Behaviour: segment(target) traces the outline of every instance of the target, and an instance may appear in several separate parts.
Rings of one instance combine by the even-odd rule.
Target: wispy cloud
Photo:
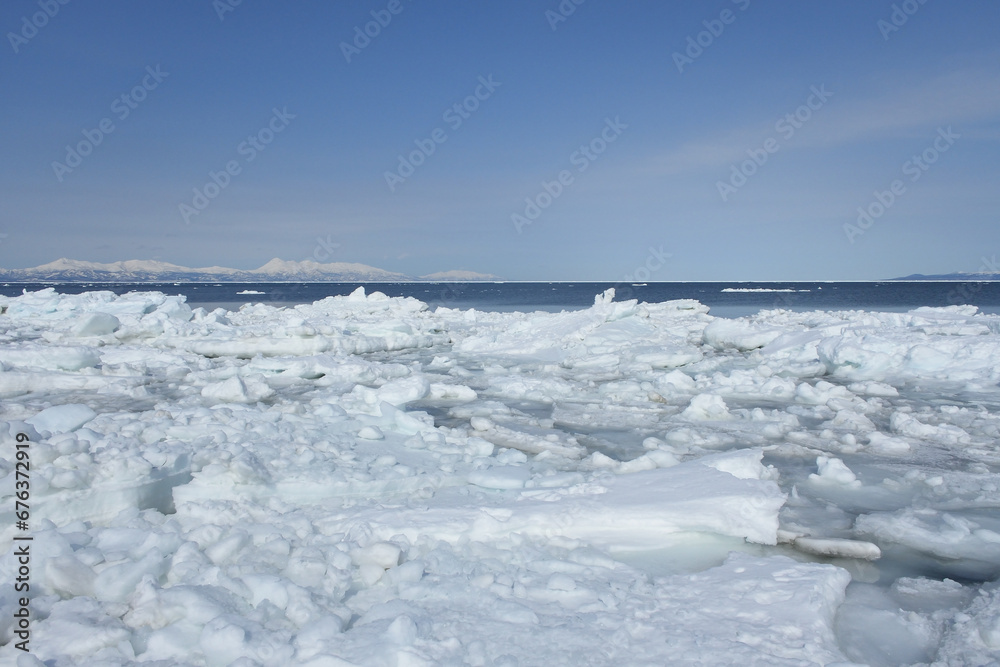
[[[793,149],[822,148],[857,142],[904,137],[923,128],[1000,119],[1000,72],[968,68],[929,79],[887,84],[880,93],[865,97],[851,96],[850,91],[830,88],[836,97],[810,124],[809,129],[798,134],[786,146]],[[661,174],[674,174],[723,167],[746,158],[746,150],[758,147],[767,137],[776,136],[775,124],[778,118],[795,109],[787,109],[768,119],[680,145],[675,149],[655,158],[654,169]]]

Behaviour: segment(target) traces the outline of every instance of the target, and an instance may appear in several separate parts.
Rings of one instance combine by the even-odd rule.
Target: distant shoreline
[[[595,285],[626,286],[625,282],[610,280],[410,280],[194,280],[183,280],[171,279],[149,280],[52,279],[44,280],[0,279],[0,283],[7,285],[171,285],[175,284],[194,285],[251,285],[272,284],[403,285],[476,284],[537,284],[570,285],[591,284]],[[923,279],[903,278],[864,280],[771,280],[749,281],[717,280],[693,280],[647,281],[648,285],[671,284],[786,285],[862,283],[868,284],[891,283],[965,283],[1000,282],[1000,277],[979,278],[967,277],[955,278],[927,278]]]

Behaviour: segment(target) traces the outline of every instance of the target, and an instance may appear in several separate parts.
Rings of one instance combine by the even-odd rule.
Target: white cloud
[[[812,120],[787,142],[775,129],[775,122],[795,108],[784,110],[772,118],[685,144],[655,159],[655,171],[664,174],[676,174],[726,166],[745,159],[747,149],[759,149],[767,137],[776,137],[783,148],[821,148],[862,141],[910,136],[916,131],[944,125],[1000,119],[1000,72],[966,69],[915,82],[887,82],[882,92],[865,98],[851,95],[851,90],[829,88],[834,95],[827,108],[819,109]]]

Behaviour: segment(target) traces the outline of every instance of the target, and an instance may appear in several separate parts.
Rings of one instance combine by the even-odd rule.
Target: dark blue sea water
[[[634,298],[646,302],[660,302],[675,299],[695,299],[710,307],[713,314],[734,317],[776,308],[800,311],[862,309],[900,312],[921,306],[976,305],[984,312],[1000,314],[1000,282],[914,281],[889,281],[885,282],[799,282],[787,283],[651,282],[647,284],[579,282],[425,283],[363,283],[368,292],[380,291],[390,296],[412,296],[433,307],[472,308],[490,311],[554,311],[585,308],[593,304],[594,296],[611,287],[616,288],[616,301]],[[0,286],[0,294],[16,296],[26,289],[30,291],[51,287],[64,294],[106,289],[118,293],[155,290],[171,294],[184,294],[192,306],[236,308],[245,303],[255,302],[282,305],[311,302],[333,295],[347,295],[362,283],[75,283],[49,284],[7,283]]]

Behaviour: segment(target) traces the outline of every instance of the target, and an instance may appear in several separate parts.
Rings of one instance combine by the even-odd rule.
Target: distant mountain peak
[[[339,262],[331,263],[320,263],[310,259],[300,261],[275,258],[257,269],[244,270],[215,266],[203,268],[190,268],[156,260],[129,260],[110,263],[101,263],[61,258],[52,262],[28,269],[0,269],[0,280],[18,282],[196,282],[200,281],[257,282],[267,279],[283,282],[408,282],[418,280],[443,280],[462,281],[497,280],[496,276],[465,271],[448,271],[417,278],[358,263]]]
[[[280,273],[302,271],[302,270],[313,271],[320,269],[323,265],[312,260],[297,261],[291,260],[283,260],[279,258],[274,258],[265,264],[251,272],[258,273]]]
[[[412,278],[404,274],[392,272],[362,264],[341,262],[333,263],[320,263],[310,259],[299,261],[274,258],[259,268],[246,272],[258,278],[265,276],[293,279],[297,277],[305,279],[318,279],[328,280],[328,276],[353,276],[347,280],[361,280],[390,282],[401,281],[412,281]]]
[[[1000,272],[980,271],[982,272],[958,272],[946,274],[935,274],[931,275],[919,274],[914,274],[903,277],[890,279],[894,281],[1000,281]]]
[[[422,280],[448,282],[467,282],[490,281],[499,281],[503,279],[493,274],[486,274],[463,270],[452,270],[430,274],[419,277]]]

